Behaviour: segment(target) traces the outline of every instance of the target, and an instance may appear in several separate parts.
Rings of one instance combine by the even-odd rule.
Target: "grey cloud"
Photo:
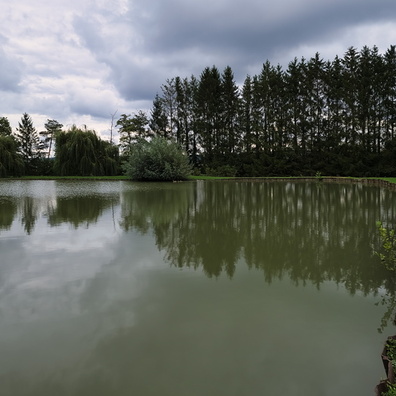
[[[370,0],[364,4],[357,0],[346,1],[334,0],[321,2],[306,0],[295,2],[280,0],[263,2],[258,0],[215,1],[197,2],[182,0],[153,0],[149,2],[142,0],[135,0],[127,14],[119,18],[118,23],[128,26],[127,37],[119,37],[119,43],[113,41],[98,28],[100,18],[93,16],[90,20],[76,19],[76,31],[98,60],[107,64],[112,70],[111,76],[114,84],[122,96],[130,100],[153,98],[167,78],[173,77],[179,73],[182,77],[201,72],[205,66],[217,65],[220,70],[227,65],[231,65],[238,79],[243,79],[250,65],[262,63],[271,58],[279,51],[287,52],[288,48],[295,48],[301,43],[311,43],[331,38],[331,33],[336,29],[341,29],[380,18],[385,19],[396,14],[396,2],[392,0],[384,0],[379,7],[377,1]]]
[[[100,23],[95,16],[91,16],[90,18],[86,18],[81,16],[76,16],[73,24],[75,31],[79,36],[82,40],[85,45],[91,52],[96,53],[101,53],[105,49],[105,45],[104,41],[101,36],[100,31]]]
[[[0,42],[0,91],[20,91],[20,85],[22,75],[19,60],[9,57],[1,46]]]
[[[132,15],[132,23],[139,25],[139,29],[145,29],[145,47],[147,51],[162,54],[196,46],[210,52],[216,51],[218,59],[230,53],[237,60],[244,56],[247,60],[271,55],[278,46],[291,47],[302,41],[317,39],[321,36],[326,36],[335,28],[341,28],[381,18],[393,18],[396,12],[396,3],[392,0],[381,1],[381,7],[377,1],[369,1],[363,4],[356,0],[346,2],[334,1],[317,2],[312,1],[296,2],[302,5],[298,8],[289,6],[293,3],[280,0],[268,2],[260,2],[253,0],[236,1],[232,3],[214,1],[204,3],[200,2],[200,7],[191,9],[188,2],[180,0],[172,0],[165,2],[157,0],[152,7],[148,27],[143,26],[139,13]]]

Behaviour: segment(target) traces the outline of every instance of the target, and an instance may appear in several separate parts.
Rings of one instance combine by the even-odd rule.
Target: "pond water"
[[[362,185],[295,182],[199,182],[151,184],[126,182],[54,181],[0,181],[0,395],[58,395],[226,396],[277,395],[373,395],[375,386],[385,375],[379,355],[386,337],[396,332],[393,326],[384,324],[382,334],[378,330],[387,305],[376,305],[384,294],[393,292],[392,280],[372,252],[378,242],[375,224],[378,219],[393,225],[396,214],[395,192]]]

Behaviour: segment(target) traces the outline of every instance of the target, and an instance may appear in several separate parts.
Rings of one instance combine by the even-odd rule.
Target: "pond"
[[[384,189],[356,184],[333,184],[310,182],[225,182],[146,183],[83,181],[14,181],[0,181],[0,395],[51,395],[234,396],[253,395],[372,395],[376,384],[385,376],[380,357],[384,339],[395,332],[393,325],[380,325],[387,305],[376,305],[386,293],[394,293],[391,279],[373,254],[373,248],[378,245],[375,223],[380,220],[392,225],[396,215],[395,193]]]

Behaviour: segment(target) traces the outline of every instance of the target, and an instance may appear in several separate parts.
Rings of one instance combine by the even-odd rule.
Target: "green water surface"
[[[393,225],[396,214],[395,192],[356,184],[331,184],[299,182],[218,182],[152,183],[80,181],[0,181],[0,395],[9,396],[125,396],[225,396],[288,395],[292,396],[373,395],[375,386],[384,375],[380,355],[385,337],[396,332],[392,325],[383,326],[383,333],[378,332],[387,305],[376,305],[383,295],[393,295],[393,280],[371,253],[378,243],[375,225],[377,219]]]

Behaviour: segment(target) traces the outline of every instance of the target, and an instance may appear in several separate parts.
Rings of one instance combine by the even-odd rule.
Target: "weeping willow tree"
[[[110,143],[102,140],[94,131],[86,128],[82,129],[73,126],[67,131],[59,131],[55,137],[56,149],[54,166],[56,174],[63,176],[69,175],[72,176],[105,176],[116,175],[118,172],[118,148]]]
[[[21,176],[24,172],[24,162],[21,156],[18,152],[18,146],[16,140],[11,136],[0,135],[0,177],[17,176]]]

